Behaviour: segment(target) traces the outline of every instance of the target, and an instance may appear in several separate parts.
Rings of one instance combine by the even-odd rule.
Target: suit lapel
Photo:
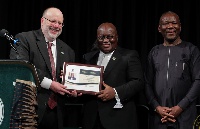
[[[84,56],[85,62],[82,63],[84,63],[93,65],[97,65],[98,58],[99,54],[99,51],[95,51],[88,53],[85,55]]]
[[[99,52],[96,52],[94,56],[91,60],[91,64],[93,65],[97,65],[98,58],[99,54]]]
[[[110,59],[108,63],[104,72],[104,77],[106,77],[115,66],[115,65],[120,61],[121,55],[117,49],[116,49]]]
[[[42,33],[41,28],[40,30],[35,32],[35,35],[37,39],[37,42],[36,43],[41,54],[44,60],[44,61],[46,64],[51,74],[51,65],[49,56],[47,48],[47,45]]]
[[[121,55],[119,51],[120,51],[119,48],[120,50],[119,46],[114,52],[108,63],[106,68],[104,72],[104,75],[102,76],[106,77],[115,66],[120,60],[121,59]],[[99,51],[95,51],[95,52],[90,54],[88,57],[90,59],[85,59],[90,61],[89,62],[85,62],[93,65],[97,65],[98,58],[99,54]]]
[[[63,59],[64,54],[65,54],[62,46],[60,42],[57,40],[56,42],[57,56],[57,63],[56,67],[57,65],[56,70],[60,72],[59,70],[61,69],[58,67],[62,67],[64,65],[60,63],[64,62],[64,57]],[[65,56],[65,62],[67,57],[68,59],[68,56]]]

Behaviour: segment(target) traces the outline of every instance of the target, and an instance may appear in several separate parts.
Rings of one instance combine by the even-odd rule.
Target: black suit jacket
[[[17,49],[18,53],[17,53],[12,49],[11,48],[10,57],[11,59],[15,59],[26,60],[35,65],[38,75],[40,82],[42,81],[44,77],[46,77],[52,79],[51,68],[51,66],[47,48],[47,45],[41,29],[37,30],[27,32],[23,32],[16,35],[16,38],[19,39],[20,43],[17,47]],[[75,60],[75,54],[73,50],[65,43],[59,39],[56,39],[57,58],[56,71],[57,80],[60,82],[60,73],[64,62],[74,62]],[[51,92],[52,91],[39,87],[38,88],[38,92],[37,96],[38,102],[38,108],[39,122],[40,122],[42,118],[46,108],[48,99]],[[60,126],[62,126],[62,109],[64,102],[63,103],[64,96],[58,95],[58,107],[57,105],[59,122]]]
[[[129,50],[117,47],[112,56],[104,72],[103,77],[103,81],[110,86],[116,89],[116,90],[123,105],[123,108],[119,109],[115,109],[113,108],[116,103],[115,98],[111,100],[104,102],[99,99],[95,96],[87,95],[83,95],[84,105],[83,126],[86,129],[90,129],[94,126],[95,120],[99,112],[100,119],[103,125],[107,129],[137,129],[137,121],[136,108],[134,98],[137,93],[142,90],[144,86],[143,75],[142,67],[140,62],[138,53],[133,50]],[[88,64],[92,64],[96,65],[99,54],[99,50],[84,54],[84,63]]]

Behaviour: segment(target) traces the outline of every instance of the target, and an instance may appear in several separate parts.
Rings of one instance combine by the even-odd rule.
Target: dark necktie
[[[51,66],[52,70],[52,73],[53,81],[56,81],[56,73],[55,64],[53,56],[51,47],[53,43],[48,43],[48,51],[50,59]],[[51,94],[48,101],[48,105],[52,110],[57,104],[57,99],[55,93],[51,93]]]

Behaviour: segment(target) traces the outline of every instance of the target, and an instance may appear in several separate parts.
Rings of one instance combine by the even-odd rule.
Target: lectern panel
[[[18,111],[20,111],[16,109],[16,107],[20,107],[21,109],[21,106],[19,106],[18,101],[22,101],[22,99],[27,99],[22,95],[18,93],[23,93],[22,90],[26,88],[22,86],[23,85],[19,86],[19,82],[20,83],[24,84],[24,82],[29,82],[31,83],[30,86],[32,87],[34,86],[35,88],[33,89],[36,89],[38,84],[37,77],[37,75],[35,71],[34,66],[25,61],[7,60],[0,60],[0,127],[1,129],[5,129],[12,128],[11,126],[13,126],[12,123],[15,116],[13,118],[13,112]],[[35,98],[32,98],[36,100],[36,90],[35,92]],[[18,80],[22,80],[23,82],[22,82]],[[21,123],[17,124],[20,125]],[[35,119],[35,117],[32,118]],[[34,107],[36,106],[35,104]],[[18,86],[17,84],[18,82]]]

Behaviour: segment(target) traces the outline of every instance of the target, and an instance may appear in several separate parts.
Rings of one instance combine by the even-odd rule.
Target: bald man
[[[38,124],[39,124],[38,129],[62,129],[63,125],[63,112],[62,114],[64,103],[64,99],[66,94],[72,94],[64,88],[67,88],[59,82],[61,82],[60,76],[62,67],[64,62],[74,62],[75,58],[75,54],[73,50],[64,42],[57,37],[62,33],[62,29],[64,25],[63,20],[64,22],[63,14],[58,8],[52,7],[46,9],[43,13],[41,20],[41,29],[27,32],[23,32],[16,35],[16,37],[20,42],[19,46],[16,46],[18,53],[11,48],[10,57],[11,59],[15,59],[26,60],[35,65],[39,78],[41,87],[38,88],[37,98],[38,100],[38,108],[37,112],[39,116]],[[51,67],[52,61],[51,62],[48,50],[48,43],[52,43],[51,50],[53,57],[52,59],[54,63],[55,72],[52,74],[53,67]],[[54,94],[55,101],[56,103],[53,107],[49,106],[48,101],[51,94]]]
[[[84,55],[84,63],[88,64],[99,65],[104,66],[103,83],[101,91],[95,95],[83,95],[84,102],[83,119],[83,128],[86,129],[138,129],[137,122],[136,106],[134,101],[135,95],[143,89],[143,75],[142,68],[139,57],[137,51],[125,49],[118,46],[118,36],[116,28],[112,23],[102,23],[97,30],[97,43],[98,49],[94,51],[88,53]],[[107,61],[103,60],[107,57]]]

